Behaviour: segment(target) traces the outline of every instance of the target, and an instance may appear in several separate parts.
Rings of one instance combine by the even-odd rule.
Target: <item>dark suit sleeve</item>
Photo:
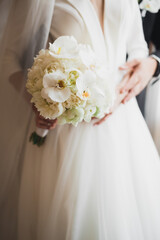
[[[160,73],[160,11],[156,14],[155,19],[155,20],[151,36],[151,42],[153,42],[154,46],[155,44],[156,50],[153,54],[154,55],[159,58],[156,60],[159,62],[155,75],[156,76],[158,76]]]
[[[143,19],[143,26],[145,38],[148,44],[151,42],[155,45],[156,49],[156,51],[151,54],[155,56],[156,56],[156,61],[157,59],[158,64],[154,77],[157,77],[160,73],[160,11],[157,13],[153,13],[147,12],[146,16]]]
[[[151,36],[151,40],[155,46],[157,50],[160,50],[160,11],[156,14],[155,19],[154,25],[153,27]]]
[[[160,10],[156,15],[154,26],[151,37],[151,40],[154,44],[156,48],[156,50],[153,54],[159,58],[159,59],[156,60],[159,62],[155,75],[156,76],[158,76],[160,73]]]
[[[145,16],[145,17],[142,18],[143,22],[143,27],[145,39],[148,45],[150,43],[152,36],[153,30],[155,23],[156,19],[156,15],[155,13],[151,13],[147,11],[147,12]]]
[[[152,53],[152,54],[158,57],[159,59],[160,57],[160,50],[158,50]]]
[[[158,64],[157,67],[157,68],[153,77],[159,77],[160,75],[160,50],[158,50],[154,52],[150,55],[152,56],[156,59]]]

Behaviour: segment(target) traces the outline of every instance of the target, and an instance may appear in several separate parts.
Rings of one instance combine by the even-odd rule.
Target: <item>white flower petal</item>
[[[52,44],[50,44],[49,51],[50,49],[50,54],[57,58],[70,58],[75,57],[78,53],[78,44],[76,40],[73,36],[61,36]]]
[[[52,87],[53,88],[46,88],[42,89],[41,94],[42,97],[46,99],[49,99],[53,101],[61,103],[66,101],[70,96],[71,94],[70,89],[66,88],[61,90],[61,89],[56,88]]]
[[[84,121],[89,122],[90,122],[92,118],[96,112],[96,106],[88,105],[85,107],[85,110]]]
[[[78,92],[79,93],[83,93],[81,92],[85,91],[86,86],[82,77],[79,77],[76,81],[76,85]]]
[[[64,110],[64,109],[61,103],[58,103],[57,106],[57,108],[54,114],[53,116],[52,114],[52,118],[56,119],[58,117],[63,114]],[[53,107],[53,112],[55,109],[53,105]],[[52,109],[52,106],[51,107]]]
[[[89,87],[93,85],[95,82],[96,84],[96,79],[97,81],[96,76],[96,75],[93,71],[89,70],[86,70],[83,77],[84,79],[84,81],[87,87]]]
[[[65,74],[61,73],[63,72],[59,70],[60,71],[53,71],[55,72],[45,74],[43,78],[43,84],[44,88],[53,87],[55,87],[59,80],[62,80],[66,78]]]

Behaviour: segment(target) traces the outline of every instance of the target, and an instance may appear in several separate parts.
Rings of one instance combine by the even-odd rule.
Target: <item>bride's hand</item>
[[[94,126],[99,125],[105,121],[111,114],[112,116],[112,112],[109,113],[104,116],[104,117],[93,124]]]
[[[121,93],[120,94],[119,89],[117,86],[116,93],[117,91],[116,95],[116,99],[111,109],[110,108],[110,112],[103,117],[103,118],[98,121],[94,123],[94,127],[96,125],[100,125],[102,123],[107,119],[114,113],[121,103],[124,98],[128,93],[129,92],[124,91],[126,92]]]
[[[37,109],[33,103],[32,107],[34,112],[35,112],[36,118],[36,126],[39,128],[46,129],[50,130],[55,128],[57,124],[57,119],[53,120],[46,119],[40,115],[39,111]]]

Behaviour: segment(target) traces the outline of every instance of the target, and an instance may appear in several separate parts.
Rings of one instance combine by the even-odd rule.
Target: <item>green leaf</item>
[[[43,145],[46,139],[46,137],[42,137],[36,134],[38,133],[34,132],[33,132],[30,137],[29,140],[31,142],[35,145],[37,145],[39,147]]]

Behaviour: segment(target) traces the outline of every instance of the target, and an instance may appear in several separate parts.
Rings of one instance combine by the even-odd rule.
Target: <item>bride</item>
[[[18,208],[18,222],[17,239],[22,240],[118,240],[160,240],[160,167],[159,158],[148,130],[134,98],[133,99],[125,105],[119,105],[115,112],[103,122],[99,122],[95,125],[95,120],[88,124],[82,123],[75,127],[68,125],[58,126],[55,121],[44,120],[36,111],[36,123],[33,115],[28,134],[28,138],[35,126],[52,129],[48,134],[45,144],[39,148],[26,141],[20,185]],[[79,43],[89,43],[97,55],[105,62],[107,67],[114,69],[115,75],[111,80],[118,84],[121,79],[118,73],[118,67],[125,63],[127,53],[130,59],[147,57],[147,48],[144,40],[140,15],[137,0],[131,0],[107,0],[56,0],[50,31],[50,36],[53,40],[62,35],[73,35]]]

